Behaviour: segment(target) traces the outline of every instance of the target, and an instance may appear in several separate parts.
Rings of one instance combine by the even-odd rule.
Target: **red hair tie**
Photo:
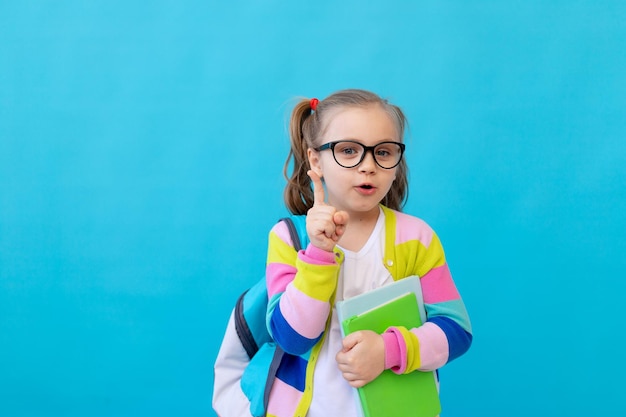
[[[312,98],[310,101],[310,106],[313,111],[316,111],[319,100],[316,98]]]

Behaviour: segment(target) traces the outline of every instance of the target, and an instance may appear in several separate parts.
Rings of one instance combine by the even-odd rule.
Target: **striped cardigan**
[[[270,395],[267,416],[276,417],[305,416],[312,399],[312,381],[316,361],[324,341],[324,335],[330,319],[339,271],[344,256],[338,247],[333,253],[322,251],[312,245],[296,254],[286,226],[281,221],[270,231],[266,274],[269,299],[267,317],[268,330],[276,342],[285,352]],[[463,302],[452,279],[440,241],[432,229],[418,218],[381,206],[385,217],[384,264],[395,281],[415,274],[420,277],[428,320],[420,328],[408,329],[397,327],[390,328],[384,336],[386,344],[395,336],[400,352],[400,364],[391,369],[397,373],[407,373],[416,370],[428,371],[437,369],[466,352],[472,341],[471,325]]]

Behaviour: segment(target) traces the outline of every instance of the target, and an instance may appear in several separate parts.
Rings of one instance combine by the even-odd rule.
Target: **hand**
[[[313,184],[314,202],[313,207],[307,212],[306,225],[307,233],[312,244],[318,248],[330,252],[332,252],[336,244],[344,233],[350,216],[344,211],[337,211],[335,207],[324,203],[325,197],[323,185],[320,177],[314,171],[310,170],[307,172]]]
[[[380,375],[384,371],[385,361],[385,348],[382,336],[372,331],[367,330],[353,333],[347,336],[343,340],[343,349],[336,355],[336,359],[338,366],[344,377],[352,387],[358,388],[363,386],[370,382]]]

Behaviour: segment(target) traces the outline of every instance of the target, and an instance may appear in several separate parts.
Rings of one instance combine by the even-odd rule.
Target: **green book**
[[[439,415],[441,408],[434,372],[424,372],[416,371],[406,374],[398,375],[389,370],[385,370],[373,381],[358,389],[358,393],[363,409],[363,417],[433,417]],[[416,296],[413,292],[409,292],[362,313],[346,319],[341,324],[346,335],[359,330],[371,330],[381,334],[390,326],[403,326],[409,329],[421,325],[421,321]]]

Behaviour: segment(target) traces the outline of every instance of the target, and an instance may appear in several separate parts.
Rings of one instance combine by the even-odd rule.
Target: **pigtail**
[[[310,133],[311,129],[310,124],[313,117],[310,100],[303,99],[294,107],[289,124],[289,131],[291,147],[284,166],[283,173],[287,181],[287,184],[284,191],[284,197],[285,203],[289,211],[295,215],[304,214],[313,206],[314,198],[310,179],[306,172],[309,170],[309,163],[307,153],[308,148],[312,146]],[[291,168],[291,175],[288,174]]]
[[[409,188],[408,187],[408,180],[409,174],[408,169],[408,165],[404,156],[397,168],[396,174],[396,178],[389,191],[383,200],[382,204],[397,211],[401,211],[408,199]],[[395,105],[390,103],[385,99],[381,99],[381,103],[385,109],[395,122],[401,140],[404,140],[405,132],[408,126],[407,118],[401,108]]]
[[[403,158],[397,168],[396,177],[389,191],[382,201],[382,205],[401,212],[408,198],[408,167],[404,158]]]

